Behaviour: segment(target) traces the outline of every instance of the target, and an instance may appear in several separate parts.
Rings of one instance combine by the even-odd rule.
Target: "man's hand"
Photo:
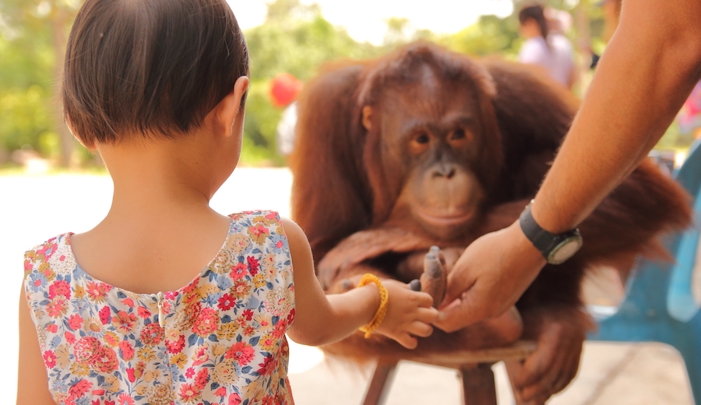
[[[483,236],[468,246],[448,275],[447,292],[443,307],[435,324],[439,328],[447,332],[452,332],[479,321],[499,315],[515,304],[532,282],[546,263],[542,255],[524,235],[518,223],[516,222],[507,228]]]

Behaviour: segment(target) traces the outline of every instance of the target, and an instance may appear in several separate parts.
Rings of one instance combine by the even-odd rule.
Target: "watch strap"
[[[555,234],[551,233],[539,226],[533,217],[531,211],[531,207],[534,201],[532,201],[523,211],[519,219],[519,223],[522,230],[525,235],[547,260],[550,260],[550,256],[553,250],[565,240],[571,237],[580,235],[578,229],[574,229],[560,234]]]

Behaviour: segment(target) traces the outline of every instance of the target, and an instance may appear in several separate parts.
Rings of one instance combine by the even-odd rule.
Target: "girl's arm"
[[[283,220],[283,226],[288,238],[293,265],[295,289],[295,319],[288,332],[288,336],[297,343],[315,346],[327,344],[343,339],[370,322],[380,305],[380,294],[377,286],[372,284],[357,288],[342,294],[325,295],[315,275],[311,251],[307,238],[299,226],[290,220]],[[426,337],[432,333],[431,323],[437,318],[437,311],[431,307],[432,299],[429,294],[411,291],[406,284],[391,280],[383,280],[383,285],[387,288],[389,295],[389,304],[386,317],[376,332],[391,338],[408,348],[415,348],[417,344],[416,336]]]
[[[48,379],[37,336],[36,330],[33,322],[30,316],[28,305],[24,297],[24,288],[20,294],[19,313],[19,356],[18,379],[17,405],[30,405],[55,404],[48,389]]]

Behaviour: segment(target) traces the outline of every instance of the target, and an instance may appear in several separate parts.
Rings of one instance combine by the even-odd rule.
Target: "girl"
[[[62,88],[65,117],[74,134],[88,148],[99,151],[115,184],[111,211],[94,229],[82,234],[64,233],[26,252],[24,285],[20,313],[19,404],[224,404],[293,403],[287,375],[288,348],[285,333],[301,344],[320,345],[344,338],[365,324],[366,336],[376,331],[411,349],[417,345],[416,336],[429,336],[437,315],[429,295],[412,291],[404,284],[367,276],[354,291],[326,297],[316,280],[308,242],[298,225],[271,212],[246,212],[224,217],[209,208],[209,200],[236,167],[241,147],[248,76],[248,55],[245,40],[225,0],[87,0],[79,11],[69,38]]]

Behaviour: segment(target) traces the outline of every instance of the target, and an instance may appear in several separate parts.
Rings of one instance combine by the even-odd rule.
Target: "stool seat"
[[[405,356],[402,360],[406,360],[431,365],[439,366],[449,368],[461,368],[466,364],[475,363],[495,363],[501,361],[512,361],[525,359],[529,355],[535,351],[536,345],[535,341],[523,340],[505,347],[476,350],[453,351],[445,353],[419,353],[412,355]]]

